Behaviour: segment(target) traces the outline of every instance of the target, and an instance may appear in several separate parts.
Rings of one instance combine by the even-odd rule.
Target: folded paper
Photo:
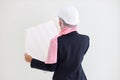
[[[58,34],[58,30],[55,23],[53,21],[49,21],[45,23],[43,23],[41,24],[34,27],[33,27],[26,29],[25,30],[26,37],[25,38],[25,52],[32,56],[32,57],[45,62],[46,59],[48,54],[49,43],[52,38],[57,34]]]

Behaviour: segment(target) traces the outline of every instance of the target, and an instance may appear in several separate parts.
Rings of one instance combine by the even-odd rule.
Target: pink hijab
[[[52,64],[57,63],[57,54],[58,44],[58,40],[57,42],[58,37],[63,36],[61,35],[65,35],[74,31],[76,31],[76,27],[68,28],[70,27],[64,27],[60,32],[60,33],[51,39],[49,47],[48,54],[47,58],[45,62],[47,64]]]

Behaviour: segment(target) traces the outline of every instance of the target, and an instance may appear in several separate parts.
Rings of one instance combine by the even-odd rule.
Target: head
[[[67,6],[65,7],[64,7],[60,10],[58,14],[59,20],[59,24],[61,29],[63,29],[65,27],[71,27],[69,28],[76,27],[78,25],[79,21],[79,14],[76,8],[72,6]]]
[[[67,27],[73,28],[71,27],[76,27],[78,25],[75,25],[67,24],[63,19],[59,18],[59,21],[60,29],[64,29],[62,28]]]

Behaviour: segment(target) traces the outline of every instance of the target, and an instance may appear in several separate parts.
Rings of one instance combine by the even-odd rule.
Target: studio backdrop
[[[120,80],[120,27],[120,1],[118,0],[0,0],[0,80],[52,80],[52,77],[53,73],[35,69],[30,68],[30,64],[25,62],[24,58],[25,48],[25,29],[28,28],[35,26],[48,21],[52,20],[57,24],[58,24],[57,17],[57,12],[62,6],[67,5],[71,5],[75,6],[78,10],[80,14],[80,22],[78,26],[78,29],[79,33],[88,35],[90,38],[90,45],[89,49],[86,54],[82,63],[85,73],[88,79],[89,80]],[[41,43],[42,46],[45,43]]]

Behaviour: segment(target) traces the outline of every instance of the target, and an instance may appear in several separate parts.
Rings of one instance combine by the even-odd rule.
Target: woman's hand
[[[32,57],[26,53],[24,55],[25,61],[31,63],[32,59]]]

